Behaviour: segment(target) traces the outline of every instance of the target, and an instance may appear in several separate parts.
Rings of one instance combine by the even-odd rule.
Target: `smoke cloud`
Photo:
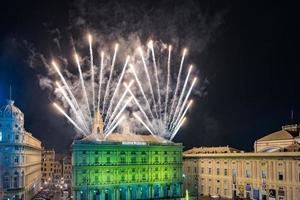
[[[183,49],[187,46],[188,52],[184,64],[181,80],[180,91],[182,90],[184,80],[189,64],[196,64],[193,60],[197,58],[205,48],[216,36],[221,26],[224,22],[224,16],[228,10],[224,9],[213,10],[210,1],[202,3],[194,0],[180,1],[165,0],[156,2],[148,1],[118,1],[76,0],[70,5],[69,16],[69,25],[65,27],[58,27],[52,28],[45,24],[48,33],[52,39],[52,58],[46,58],[31,42],[23,41],[24,45],[28,51],[28,57],[27,61],[30,67],[35,68],[43,67],[45,71],[38,75],[39,82],[41,89],[49,91],[52,101],[59,101],[68,114],[74,119],[78,119],[78,113],[74,113],[69,104],[57,88],[55,81],[61,81],[51,64],[52,59],[56,61],[78,103],[87,124],[91,124],[93,118],[89,117],[88,106],[93,109],[91,102],[93,89],[91,79],[90,60],[87,36],[89,32],[93,37],[93,48],[95,79],[94,85],[96,100],[98,95],[100,74],[101,52],[104,52],[102,86],[100,106],[103,110],[103,102],[111,68],[115,43],[119,44],[118,52],[106,99],[105,110],[109,109],[109,102],[114,109],[125,90],[123,82],[129,83],[134,77],[132,68],[128,65],[120,87],[116,87],[127,56],[131,55],[129,63],[135,67],[137,75],[142,83],[144,91],[147,96],[148,105],[144,98],[136,81],[131,88],[149,118],[149,126],[158,131],[160,135],[168,138],[171,134],[167,130],[169,125],[164,118],[151,118],[151,112],[155,115],[154,111],[157,106],[158,93],[156,91],[153,101],[150,88],[147,84],[147,77],[143,69],[143,63],[137,48],[142,47],[154,90],[156,90],[154,63],[152,57],[151,50],[146,46],[150,39],[154,41],[154,46],[160,90],[163,107],[165,103],[167,78],[166,74],[168,53],[168,45],[172,45],[170,97],[170,102],[167,102],[169,110],[159,113],[170,113],[172,96],[175,86]],[[137,104],[131,101],[124,113],[126,119],[119,127],[119,131],[126,129],[130,123],[130,132],[146,132],[145,128],[131,114],[135,113],[147,121]],[[83,93],[76,63],[73,56],[76,51],[80,57],[80,64],[82,68],[86,91],[89,99],[89,105],[87,105]],[[209,80],[204,77],[200,77],[201,86],[193,94],[202,97],[207,93],[205,88],[209,84]],[[71,48],[67,49],[63,46],[69,40],[61,35],[70,35]],[[199,76],[199,69],[192,71],[192,77]],[[116,88],[119,88],[112,103],[111,100]],[[127,95],[119,107],[121,107],[131,95]],[[83,125],[83,121],[77,120],[77,123]],[[105,112],[105,116],[112,117]],[[179,95],[174,98],[178,101]],[[147,109],[149,103],[151,110]]]

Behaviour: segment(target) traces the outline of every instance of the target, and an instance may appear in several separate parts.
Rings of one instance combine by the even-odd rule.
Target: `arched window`
[[[16,171],[15,171],[13,179],[13,186],[14,188],[18,188],[19,186],[19,173]]]

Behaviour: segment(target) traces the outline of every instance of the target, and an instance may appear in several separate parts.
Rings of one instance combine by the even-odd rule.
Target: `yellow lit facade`
[[[269,199],[292,200],[296,200],[300,199],[300,146],[296,139],[299,137],[299,132],[283,126],[283,128],[280,135],[278,131],[256,141],[254,145],[256,152],[244,152],[228,147],[205,147],[195,148],[185,151],[183,155],[184,159],[184,188],[189,190],[190,196],[199,197],[203,195],[208,196],[218,196],[230,198],[237,197],[241,197],[251,199]],[[290,143],[285,142],[289,139],[295,142]]]

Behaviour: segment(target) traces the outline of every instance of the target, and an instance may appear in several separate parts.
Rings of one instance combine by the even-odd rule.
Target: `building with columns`
[[[277,131],[257,140],[254,145],[256,151],[252,152],[246,152],[231,148],[227,146],[223,147],[207,147],[193,148],[184,152],[183,155],[184,159],[183,163],[184,169],[184,188],[189,190],[191,196],[198,197],[203,195],[208,196],[219,196],[229,198],[241,197],[251,199],[266,199],[295,200],[300,199],[300,147],[298,138],[299,134],[297,125],[291,126],[284,126],[281,131]]]
[[[52,184],[53,182],[54,175],[55,163],[55,152],[52,148],[52,150],[43,150],[42,155],[42,183],[45,185]]]
[[[0,106],[0,184],[2,199],[20,199],[25,200],[30,199],[40,190],[41,184],[41,142],[24,129],[24,114],[14,104],[13,100],[8,100],[6,104]]]
[[[81,140],[75,140],[73,144],[72,163],[73,174],[72,179],[73,195],[75,200],[102,199],[108,200],[145,199],[174,199],[182,196],[182,145],[171,142],[157,136],[148,135],[124,134],[113,133],[106,137],[103,134],[102,118],[97,112],[94,121],[94,126],[92,134]]]

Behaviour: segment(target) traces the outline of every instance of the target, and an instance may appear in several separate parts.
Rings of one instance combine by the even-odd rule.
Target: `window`
[[[246,169],[245,174],[246,178],[250,178],[251,177],[251,173],[249,169]]]
[[[201,173],[204,174],[204,167],[201,167]]]
[[[194,167],[194,173],[197,173],[197,167]]]
[[[237,172],[236,169],[232,169],[232,176],[237,176]]]
[[[282,172],[278,172],[278,180],[283,180],[283,173]]]
[[[136,163],[136,157],[132,157],[131,159],[131,163]]]
[[[19,140],[19,135],[15,135],[15,140]]]
[[[107,157],[106,160],[106,164],[109,164],[110,162],[110,157]]]
[[[125,157],[121,157],[121,161],[119,162],[124,163],[126,162],[126,161]]]
[[[261,173],[261,178],[267,178],[267,174],[265,170],[262,170]]]
[[[217,168],[217,175],[220,175],[220,170],[221,169]],[[217,191],[217,193],[218,193],[218,192]]]
[[[19,162],[19,157],[17,156],[16,155],[14,161],[17,165]]]
[[[3,177],[3,188],[5,189],[10,188],[10,186],[9,175],[7,174],[6,173]]]
[[[228,174],[228,170],[226,169],[224,169],[224,176],[227,176]]]
[[[212,172],[211,168],[209,168],[208,173],[209,174],[213,173]]]

